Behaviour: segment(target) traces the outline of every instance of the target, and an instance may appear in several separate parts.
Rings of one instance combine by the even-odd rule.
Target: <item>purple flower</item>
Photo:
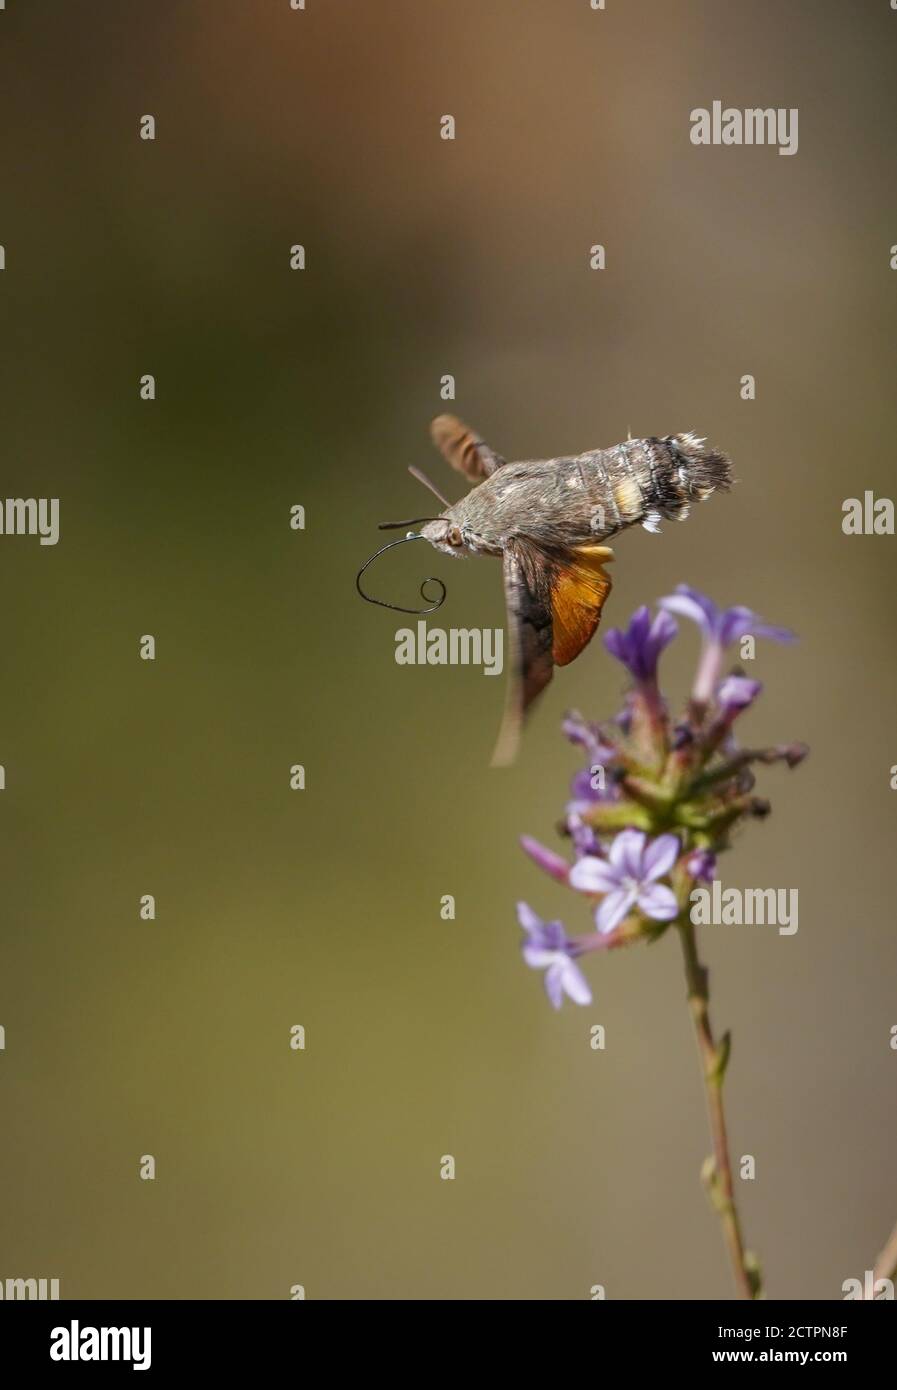
[[[559,882],[568,883],[569,865],[565,859],[529,836],[520,836],[520,844],[524,851],[541,869]]]
[[[567,832],[571,837],[576,858],[580,858],[588,854],[601,854],[600,842],[597,832],[583,821],[582,817],[576,809],[572,809],[572,804],[568,806],[564,824]],[[569,882],[569,866],[566,880]]]
[[[707,704],[717,680],[725,649],[732,643],[747,635],[765,638],[782,643],[796,641],[796,635],[789,629],[768,624],[749,608],[742,606],[720,609],[712,600],[686,584],[679,584],[674,594],[659,599],[661,610],[687,618],[696,623],[702,634],[704,649],[695,682],[693,697],[697,703]]]
[[[743,676],[729,675],[720,685],[717,692],[717,698],[723,717],[730,722],[743,710],[750,706],[762,689],[761,682]]]
[[[619,788],[616,781],[611,777],[607,768],[603,779],[599,779],[592,766],[576,773],[571,780],[570,791],[571,798],[565,809],[567,815],[579,815],[595,804],[611,802],[619,799]],[[604,781],[604,789],[593,784],[600,780]]]
[[[606,860],[590,856],[583,857],[571,869],[569,879],[571,886],[586,893],[605,895],[596,910],[595,918],[598,931],[605,935],[611,933],[634,907],[655,921],[670,921],[678,914],[678,905],[672,889],[655,881],[670,871],[679,853],[679,841],[675,835],[665,834],[649,842],[644,832],[628,828],[615,837]]]
[[[693,851],[686,861],[686,870],[694,879],[712,882],[716,872],[716,856],[714,852],[708,849],[698,849]]]
[[[562,721],[562,731],[569,741],[585,749],[589,756],[591,762],[603,764],[615,756],[613,747],[603,742],[599,726],[587,721],[576,711],[569,711]]]
[[[668,613],[661,611],[652,620],[648,606],[642,606],[634,613],[626,630],[613,629],[607,633],[604,639],[607,650],[626,667],[637,681],[651,683],[656,681],[657,662],[661,653],[677,633],[678,629],[676,622]]]
[[[748,634],[781,642],[795,641],[795,634],[789,629],[770,625],[751,610],[743,606],[720,609],[713,601],[687,584],[679,584],[674,594],[660,599],[659,604],[663,610],[688,618],[697,623],[706,641],[717,641],[724,647]]]
[[[519,902],[517,906],[518,921],[528,936],[522,948],[525,961],[532,969],[545,969],[544,985],[550,1002],[555,1009],[560,1009],[565,994],[574,1002],[581,1005],[591,1004],[592,997],[588,982],[573,958],[575,947],[568,939],[560,922],[545,922],[525,903]]]

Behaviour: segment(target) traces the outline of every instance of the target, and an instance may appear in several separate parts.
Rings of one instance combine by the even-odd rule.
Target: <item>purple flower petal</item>
[[[783,644],[789,644],[798,640],[797,635],[793,630],[766,624],[755,620],[752,630],[753,635]]]
[[[566,827],[572,839],[575,855],[577,859],[587,855],[598,856],[600,852],[600,843],[597,835],[593,828],[584,823],[574,805],[567,807]]]
[[[624,664],[628,664],[628,653],[629,649],[623,632],[618,629],[610,629],[604,636],[605,648],[618,660]]]
[[[595,916],[596,926],[599,933],[606,935],[613,931],[627,915],[636,902],[636,891],[619,888],[607,894],[597,909]]]
[[[687,585],[678,585],[674,594],[659,600],[660,609],[689,619],[697,624],[706,643],[715,642],[724,648],[747,634],[783,643],[796,640],[796,635],[788,629],[767,624],[759,615],[743,605],[736,605],[727,609],[721,609],[705,595]]]
[[[616,871],[617,883],[624,875],[638,880],[641,875],[641,866],[646,837],[643,831],[630,829],[619,832],[609,850],[609,862]]]
[[[652,621],[648,607],[642,606],[633,614],[626,631],[615,629],[608,632],[604,639],[607,650],[625,665],[635,679],[644,682],[656,681],[656,667],[660,653],[679,630],[671,614],[659,612]]]
[[[603,799],[607,799],[607,792],[593,788],[591,768],[576,773],[571,782],[571,798],[576,802],[591,805]]]
[[[529,905],[521,901],[517,903],[517,913],[518,921],[523,930],[532,934],[540,932],[543,926],[543,921],[534,911]]]
[[[748,634],[783,643],[788,643],[796,640],[796,635],[789,629],[770,625],[764,622],[759,615],[746,607],[739,605],[726,610],[721,616],[718,633],[720,641],[724,647]]]
[[[564,962],[557,961],[547,969],[544,978],[544,985],[546,993],[553,1008],[557,1010],[561,1007],[563,996],[563,984]]]
[[[709,638],[713,633],[717,624],[719,611],[713,601],[687,585],[678,585],[675,594],[659,599],[659,606],[665,611],[679,615],[695,622],[705,636]]]
[[[638,906],[643,913],[654,920],[661,921],[672,920],[678,913],[678,905],[675,895],[671,889],[665,885],[652,883],[642,887],[638,895]]]
[[[562,721],[562,731],[569,741],[585,749],[593,761],[599,761],[612,755],[613,750],[602,742],[598,727],[588,722],[577,711],[570,711]]]
[[[741,605],[737,605],[724,611],[720,616],[716,634],[722,646],[726,646],[752,630],[752,624],[756,617],[751,610]]]
[[[721,707],[726,714],[733,716],[750,705],[763,688],[761,682],[745,677],[732,675],[728,677],[721,683],[717,692],[717,697]]]
[[[656,665],[661,652],[678,633],[678,626],[673,616],[661,610],[656,616],[652,624],[646,645],[650,661],[650,675],[656,674]]]
[[[632,644],[641,647],[647,639],[650,631],[650,610],[646,605],[642,605],[633,613],[629,626],[629,637]]]
[[[692,852],[686,862],[687,871],[694,879],[712,882],[716,869],[716,855],[709,849],[700,849]]]
[[[667,874],[675,863],[679,853],[679,841],[676,835],[665,834],[658,837],[648,844],[642,857],[642,869],[640,877],[643,882],[650,882]]]
[[[608,862],[595,856],[587,855],[580,859],[571,868],[569,874],[569,884],[576,890],[587,893],[607,893],[619,887],[618,874]]]
[[[558,960],[559,954],[557,950],[547,948],[541,945],[526,943],[522,949],[522,954],[527,965],[534,969],[544,969],[551,966]]]
[[[564,990],[572,1001],[579,1005],[589,1005],[592,1001],[592,994],[585,976],[579,966],[572,960],[568,960],[564,966],[561,975],[561,980]]]
[[[527,946],[553,951],[565,950],[567,944],[567,939],[562,923],[558,921],[545,922],[527,904],[520,902],[517,906],[518,919],[529,938]]]

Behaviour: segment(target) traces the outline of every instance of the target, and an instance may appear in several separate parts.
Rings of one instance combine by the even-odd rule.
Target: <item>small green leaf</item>
[[[762,1291],[762,1270],[757,1256],[751,1250],[746,1250],[744,1254],[744,1267],[751,1289],[754,1299],[761,1297]]]
[[[731,1034],[728,1030],[721,1039],[715,1050],[715,1060],[708,1074],[708,1080],[717,1085],[721,1085],[725,1075],[731,1053]]]
[[[703,1162],[700,1175],[702,1184],[711,1191],[716,1181],[716,1165],[713,1155],[708,1155]]]

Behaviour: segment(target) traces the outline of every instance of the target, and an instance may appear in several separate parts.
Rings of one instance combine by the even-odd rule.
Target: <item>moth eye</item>
[[[453,546],[460,546],[462,543],[462,536],[460,528],[456,526],[452,526],[447,533],[447,541]]]

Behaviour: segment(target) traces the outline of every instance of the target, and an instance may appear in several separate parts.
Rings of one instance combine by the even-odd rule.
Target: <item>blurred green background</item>
[[[7,493],[61,498],[61,543],[3,537],[2,823],[4,919],[0,951],[1,1276],[58,1276],[63,1297],[284,1298],[300,1282],[311,1299],[583,1299],[600,1282],[610,1298],[713,1298],[732,1291],[719,1232],[697,1177],[709,1139],[676,942],[588,961],[595,1005],[554,1015],[518,953],[517,897],[584,932],[588,912],[527,862],[516,841],[526,831],[551,843],[577,757],[557,729],[567,707],[604,717],[618,708],[622,674],[598,641],[555,681],[532,720],[516,767],[488,770],[505,684],[473,669],[397,667],[394,615],[359,602],[353,580],[384,519],[430,510],[405,465],[422,465],[455,497],[462,491],[427,442],[443,373],[457,377],[455,409],[509,457],[539,457],[693,428],[733,455],[740,485],[657,538],[638,530],[618,540],[608,627],[682,580],[800,631],[800,646],[757,651],[765,692],[742,731],[751,743],[805,738],[814,752],[803,768],[760,778],[775,807],[722,864],[726,884],[799,888],[800,931],[707,929],[716,1026],[735,1035],[727,1086],[733,1154],[756,1156],[757,1181],[739,1185],[748,1242],[762,1255],[770,1297],[839,1298],[842,1281],[869,1268],[896,1215],[897,1078],[891,765],[895,761],[894,539],[842,536],[843,498],[893,492],[897,197],[893,175],[897,18],[885,0],[847,6],[832,0],[610,0],[603,14],[583,0],[307,0],[187,0],[146,4],[9,0],[0,17],[2,415]],[[420,577],[437,570],[450,587],[440,626],[501,625],[500,568],[487,559],[451,566],[416,546],[384,560],[370,586],[412,604]],[[799,153],[690,145],[688,112],[712,103],[799,108]],[[688,629],[663,663],[669,693],[685,692],[698,640]],[[157,921],[138,920],[141,894],[156,894]],[[141,634],[156,635],[156,662],[137,659]],[[589,271],[588,247],[606,245],[607,270]],[[157,400],[139,400],[138,378],[156,375]],[[155,143],[136,136],[142,114],[156,116]],[[156,1182],[138,1180],[143,1153],[156,1156]],[[289,270],[291,244],[306,246],[307,270]],[[742,374],[756,375],[757,401],[739,399]],[[439,140],[442,114],[456,116],[457,140]],[[606,1052],[589,1049],[594,1022],[607,1028]],[[288,527],[293,503],[307,507],[305,532]],[[457,896],[457,920],[439,919],[444,893]],[[295,762],[307,768],[305,792],[288,789]],[[438,1178],[444,1153],[457,1161],[455,1182]],[[294,1023],[307,1029],[306,1051],[289,1048]]]

